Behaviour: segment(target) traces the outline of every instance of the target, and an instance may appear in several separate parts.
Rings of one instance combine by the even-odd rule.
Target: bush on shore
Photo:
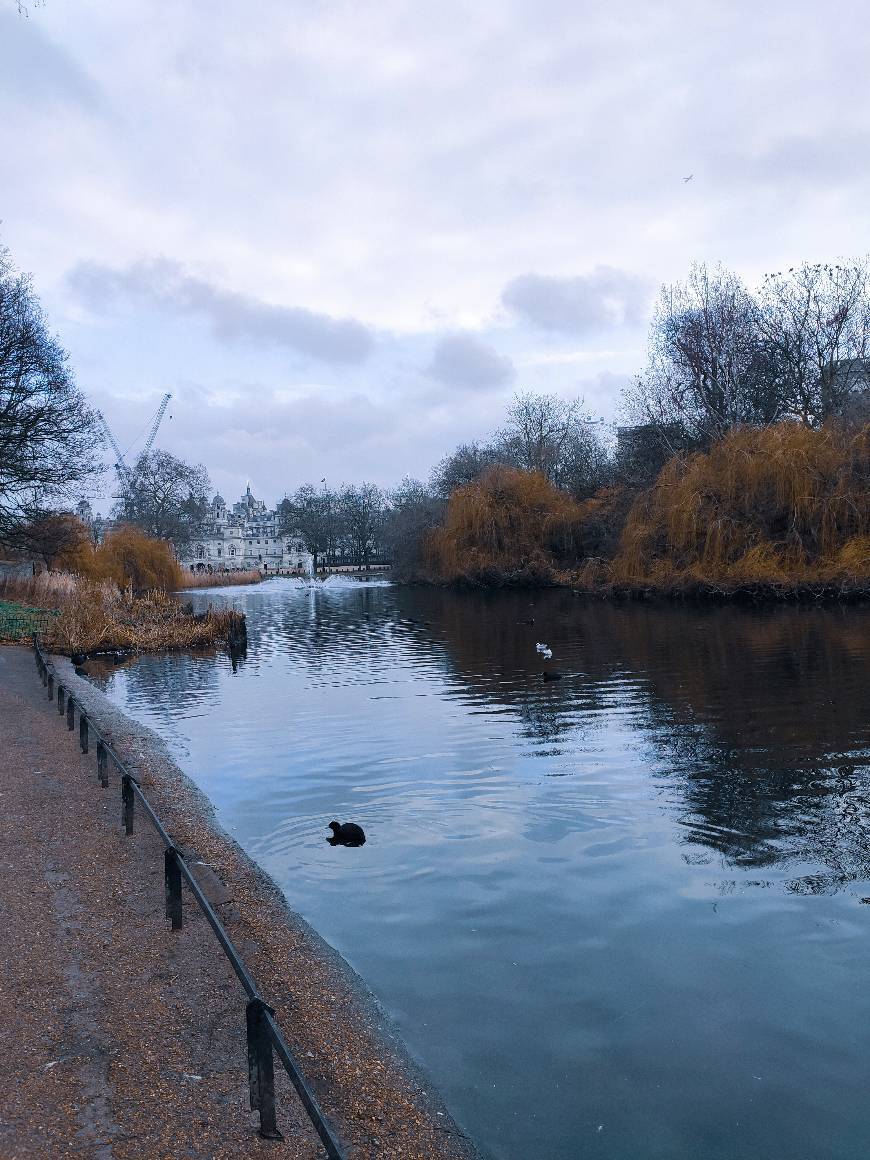
[[[625,486],[607,488],[579,503],[537,474],[499,466],[452,493],[442,526],[429,533],[425,547],[426,577],[436,583],[493,585],[544,583],[570,584],[592,592],[633,591],[798,594],[802,591],[857,593],[870,589],[870,423],[859,429],[835,422],[815,430],[791,421],[763,427],[735,428],[705,451],[674,456],[662,469],[652,487],[639,493]]]
[[[198,616],[162,591],[157,590],[138,596],[121,592],[108,582],[97,583],[82,581],[60,608],[60,616],[45,630],[45,642],[53,651],[70,654],[114,650],[141,652],[205,648],[216,644],[239,645],[245,642],[244,615],[231,609],[210,609]]]

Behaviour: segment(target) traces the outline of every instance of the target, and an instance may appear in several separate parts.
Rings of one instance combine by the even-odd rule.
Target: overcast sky
[[[590,411],[613,418],[622,385],[642,364],[649,307],[660,283],[683,277],[692,260],[723,261],[749,280],[799,261],[862,254],[870,247],[870,23],[861,0],[710,0],[594,3],[577,0],[374,1],[262,0],[257,6],[224,0],[47,0],[22,19],[13,0],[0,0],[0,241],[34,281],[85,391],[100,406],[125,448],[145,429],[165,390],[174,395],[158,444],[207,467],[216,486],[231,500],[247,481],[271,503],[306,479],[397,481],[405,474],[421,476],[456,442],[492,431],[516,388],[585,395]]]

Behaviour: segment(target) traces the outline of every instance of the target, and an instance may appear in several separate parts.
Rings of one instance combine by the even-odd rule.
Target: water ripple
[[[334,583],[319,587],[274,580],[253,589],[204,592],[195,601],[233,604],[248,614],[250,648],[235,672],[227,657],[150,657],[95,677],[125,709],[157,728],[216,803],[225,824],[281,884],[292,903],[363,973],[486,1155],[509,1158],[593,1156],[723,1160],[812,1155],[851,1160],[869,1150],[870,1118],[864,1098],[867,1053],[870,897],[870,618],[866,610],[702,610],[588,605],[566,593],[480,595]],[[369,841],[355,851],[328,845],[326,823],[334,818],[362,823]],[[549,642],[563,679],[544,683],[536,639]]]

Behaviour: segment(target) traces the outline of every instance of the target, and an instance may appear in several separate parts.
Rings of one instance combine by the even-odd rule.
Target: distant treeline
[[[529,393],[516,396],[504,426],[487,442],[462,445],[438,465],[428,485],[408,482],[394,496],[391,518],[395,561],[400,574],[436,582],[488,584],[564,582],[598,591],[794,591],[806,587],[842,592],[870,589],[870,299],[867,261],[804,266],[765,278],[759,291],[751,294],[734,274],[695,266],[686,282],[663,288],[650,328],[648,365],[621,400],[622,425],[614,442],[584,413],[582,402]]]

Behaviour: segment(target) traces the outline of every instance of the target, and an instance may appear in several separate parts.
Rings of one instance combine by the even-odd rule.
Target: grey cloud
[[[355,319],[334,317],[299,307],[276,306],[234,291],[229,291],[188,273],[180,263],[167,259],[137,262],[119,270],[92,262],[79,262],[67,275],[67,286],[78,299],[91,309],[104,310],[125,299],[171,312],[197,315],[210,322],[216,336],[225,342],[244,341],[264,342],[289,348],[300,354],[329,363],[352,364],[362,362],[372,350],[373,336],[365,325]]]
[[[500,386],[512,381],[515,376],[515,369],[511,359],[501,355],[487,343],[472,334],[456,333],[441,338],[436,345],[427,373],[448,386],[468,387],[482,389]]]
[[[526,274],[513,279],[503,290],[502,302],[525,320],[544,330],[574,335],[580,335],[615,326],[639,324],[644,319],[650,296],[648,281],[631,273],[614,267],[598,265],[589,274],[572,277],[561,277]]]
[[[405,474],[425,472],[457,439],[453,429],[446,437],[439,426],[444,417],[390,406],[360,391],[333,398],[316,387],[288,397],[263,383],[249,380],[234,384],[232,396],[216,401],[211,387],[187,380],[175,387],[172,423],[161,432],[160,445],[186,459],[205,463],[216,488],[228,499],[243,491],[245,477],[251,475],[258,494],[272,503],[304,481],[316,481],[326,475],[331,486],[346,480],[370,479],[384,486],[392,486]],[[146,425],[157,397],[128,400],[117,422],[110,419],[122,444]],[[105,393],[94,400],[110,417],[119,414],[118,400]]]
[[[778,187],[787,183],[789,187],[837,188],[854,181],[866,182],[867,172],[866,161],[870,132],[838,128],[823,137],[800,134],[781,135],[771,140],[762,148],[754,152],[738,151],[724,157],[723,172],[734,174],[741,180],[764,181]]]
[[[0,12],[0,90],[29,103],[42,105],[56,101],[71,101],[89,109],[96,108],[100,101],[99,91],[90,77],[63,48],[53,42],[40,28],[36,20],[19,16],[12,11]]]

